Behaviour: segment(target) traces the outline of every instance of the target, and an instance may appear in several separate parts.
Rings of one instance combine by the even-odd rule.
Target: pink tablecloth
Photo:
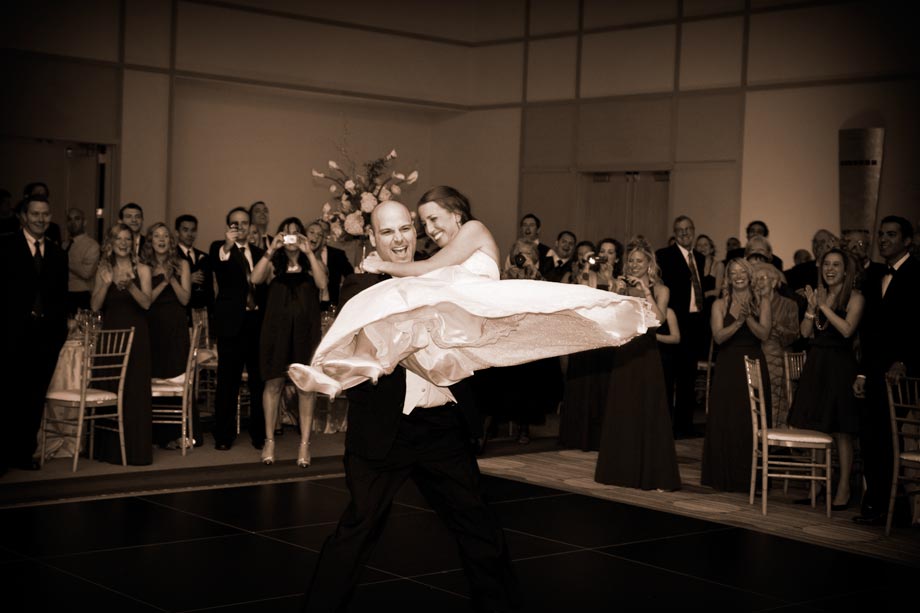
[[[80,377],[84,352],[84,348],[80,340],[68,340],[61,349],[55,371],[49,386],[48,391],[71,389],[80,389]],[[45,459],[57,457],[73,457],[75,444],[75,428],[67,425],[49,423],[46,436]],[[47,413],[49,417],[75,417],[76,409],[68,409],[55,405],[50,405]],[[41,444],[41,432],[39,432],[39,445],[38,450]]]

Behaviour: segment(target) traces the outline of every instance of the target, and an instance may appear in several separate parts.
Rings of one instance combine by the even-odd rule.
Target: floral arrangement
[[[348,161],[348,173],[332,160],[328,162],[329,171],[325,173],[312,169],[313,178],[323,179],[332,182],[328,189],[335,199],[323,204],[322,217],[329,222],[334,241],[366,237],[370,224],[370,214],[380,202],[390,200],[402,193],[402,185],[411,185],[418,180],[418,173],[415,169],[408,175],[394,171],[387,172],[392,161],[398,157],[395,149],[384,156],[364,163],[361,172],[357,172],[357,165],[349,159],[343,148],[342,153]]]

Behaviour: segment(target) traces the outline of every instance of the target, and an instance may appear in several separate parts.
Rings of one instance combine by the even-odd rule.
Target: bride
[[[427,191],[419,201],[418,212],[427,234],[441,249],[428,260],[412,261],[397,250],[414,250],[415,229],[411,222],[405,230],[413,239],[390,249],[397,258],[410,261],[383,260],[376,252],[362,262],[363,271],[394,277],[370,287],[346,303],[315,352],[311,365],[292,364],[288,373],[295,384],[305,391],[319,391],[334,397],[343,390],[393,371],[398,363],[438,386],[449,386],[484,368],[512,365],[607,346],[622,345],[659,323],[644,301],[578,285],[565,285],[529,280],[499,280],[499,248],[487,227],[472,217],[467,198],[451,187],[441,186]],[[403,204],[385,201],[372,214],[371,244],[376,248],[394,230],[377,226],[380,211]]]

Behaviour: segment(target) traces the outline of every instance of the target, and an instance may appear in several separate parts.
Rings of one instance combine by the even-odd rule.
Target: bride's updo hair
[[[471,212],[469,201],[464,195],[454,188],[447,186],[438,186],[430,189],[422,195],[417,204],[417,208],[429,202],[435,202],[449,212],[459,214],[461,224],[474,219]]]

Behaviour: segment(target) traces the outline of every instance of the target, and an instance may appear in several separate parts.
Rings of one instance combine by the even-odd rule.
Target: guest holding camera
[[[486,429],[486,438],[495,437],[499,423],[510,420],[518,425],[517,440],[518,444],[530,444],[530,426],[544,424],[546,414],[555,410],[562,396],[562,375],[558,358],[553,357],[513,366],[484,369],[474,374],[473,383],[480,411],[491,418]],[[506,265],[501,274],[501,279],[518,279],[543,280],[539,268],[539,252],[536,244],[529,240],[519,239],[513,245]]]
[[[651,328],[644,336],[613,350],[614,361],[610,378],[595,476],[595,482],[643,489],[676,490],[681,486],[661,364],[655,330]],[[619,285],[619,293],[645,299],[660,322],[665,322],[669,295],[669,289],[660,282],[652,248],[642,236],[636,236],[627,246],[626,274]]]
[[[563,408],[560,415],[559,442],[563,447],[580,449],[584,451],[599,449],[603,421],[608,399],[610,374],[613,367],[615,350],[608,347],[574,354],[569,356],[565,376]],[[603,252],[599,255],[590,241],[582,241],[576,247],[576,259],[573,271],[563,277],[562,282],[582,284],[606,291],[616,289],[619,283],[613,272],[619,269],[617,242],[612,239],[603,239],[600,243]]]
[[[153,463],[150,342],[147,314],[152,302],[151,268],[138,260],[134,251],[135,236],[126,224],[116,223],[109,229],[101,251],[102,255],[97,271],[91,302],[92,309],[103,312],[103,329],[121,329],[134,328],[134,335],[124,382],[123,418],[126,459],[129,465],[145,465]],[[95,448],[97,457],[111,463],[121,463],[120,442],[114,432],[100,431],[96,436]]]
[[[271,464],[275,461],[274,433],[276,416],[288,367],[292,363],[309,363],[321,337],[319,292],[327,287],[327,271],[325,266],[316,256],[308,241],[303,224],[298,218],[290,217],[281,223],[268,249],[252,271],[252,284],[269,283],[264,322],[259,345],[260,371],[264,381],[263,399],[265,440],[261,455],[262,463]],[[301,437],[296,465],[307,468],[311,464],[310,440],[315,402],[315,393],[298,390]]]

